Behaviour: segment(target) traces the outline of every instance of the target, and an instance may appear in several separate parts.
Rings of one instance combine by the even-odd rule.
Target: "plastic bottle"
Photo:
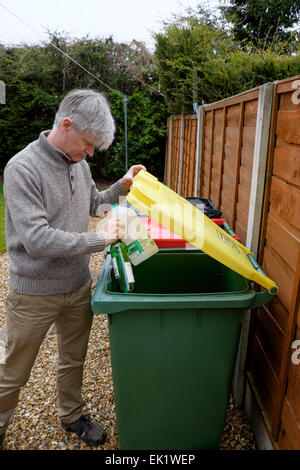
[[[110,249],[113,270],[115,278],[119,286],[120,290],[127,293],[129,292],[133,292],[135,287],[135,281],[130,260],[125,244],[121,241],[118,241],[111,244]]]
[[[121,240],[125,244],[132,264],[136,266],[158,252],[159,250],[156,244],[150,236],[146,228],[134,210],[124,204],[115,204],[112,208],[108,215],[105,216],[99,223],[96,230],[101,232],[101,228],[108,218],[119,218],[125,223],[125,236]]]

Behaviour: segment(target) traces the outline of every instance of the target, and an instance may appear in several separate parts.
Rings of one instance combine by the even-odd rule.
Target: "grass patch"
[[[4,183],[0,182],[0,253],[2,253],[6,252],[5,233],[5,203],[3,195],[3,184]]]

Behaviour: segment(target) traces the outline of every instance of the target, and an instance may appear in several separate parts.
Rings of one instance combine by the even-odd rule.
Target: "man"
[[[10,288],[7,299],[8,350],[5,363],[0,370],[0,447],[4,439],[6,429],[12,421],[14,410],[17,404],[20,388],[26,384],[41,344],[50,326],[55,322],[57,335],[58,353],[57,371],[58,413],[64,429],[76,433],[89,445],[98,445],[104,442],[106,436],[104,430],[95,422],[81,412],[82,403],[81,392],[83,368],[92,321],[90,306],[91,294],[91,281],[89,269],[89,254],[104,250],[106,246],[120,238],[125,228],[119,219],[109,221],[103,228],[103,232],[87,233],[89,216],[101,213],[101,204],[113,204],[129,190],[134,176],[145,167],[136,164],[118,181],[105,191],[98,192],[85,159],[87,155],[92,156],[95,148],[106,149],[112,144],[115,127],[108,103],[101,94],[91,90],[73,90],[63,99],[57,112],[52,130],[42,132],[39,138],[13,157],[7,164],[4,174],[4,194],[6,201],[6,234],[7,250],[10,257]]]

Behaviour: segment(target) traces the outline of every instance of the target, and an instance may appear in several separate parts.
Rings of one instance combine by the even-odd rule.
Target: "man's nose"
[[[86,153],[90,156],[93,156],[95,147],[94,145],[88,145],[86,149]]]

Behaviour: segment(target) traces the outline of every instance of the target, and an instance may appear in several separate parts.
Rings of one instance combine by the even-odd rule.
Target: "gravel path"
[[[18,406],[15,411],[14,421],[8,428],[4,443],[4,448],[10,450],[40,450],[93,449],[85,444],[73,434],[66,433],[61,427],[57,414],[57,399],[55,379],[56,357],[57,353],[55,331],[51,329],[42,345],[28,382],[21,390]],[[107,319],[105,315],[95,315],[92,327],[85,367],[83,388],[84,412],[97,420],[103,426],[107,433],[106,443],[94,449],[118,450],[118,442],[111,371],[110,352]],[[230,398],[221,446],[221,450],[255,450],[255,441],[245,412],[235,409],[232,399]],[[7,254],[0,254],[0,328],[5,327],[6,317],[5,301],[8,290],[8,272],[9,258]],[[99,274],[103,261],[103,253],[91,255],[90,267],[95,280]],[[98,220],[90,218],[90,230],[94,231]]]

